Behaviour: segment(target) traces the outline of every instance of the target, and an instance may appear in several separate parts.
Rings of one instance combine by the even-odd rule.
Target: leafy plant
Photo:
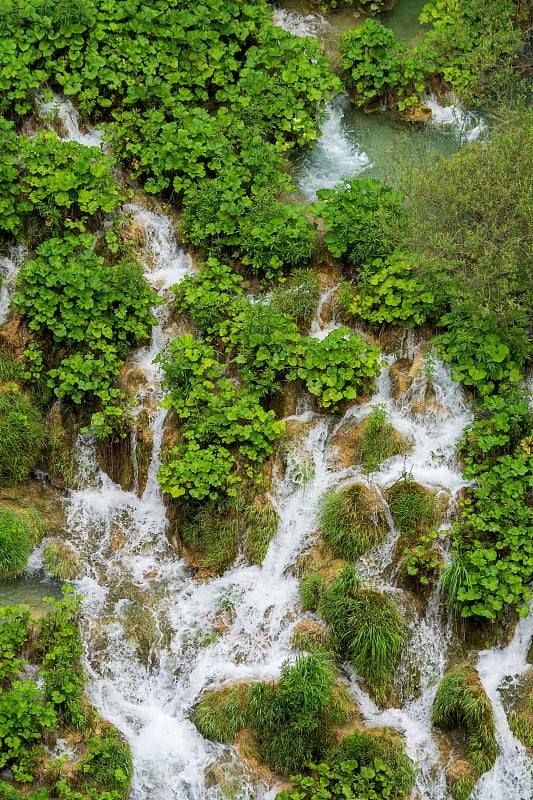
[[[269,305],[274,313],[288,314],[292,316],[301,331],[308,329],[316,312],[320,296],[320,278],[310,269],[296,269],[289,276],[274,287]]]
[[[315,212],[323,217],[325,230],[324,241],[332,255],[341,259],[352,267],[358,267],[378,257],[386,257],[394,250],[396,242],[407,220],[406,213],[403,208],[404,197],[401,193],[379,180],[353,177],[344,179],[332,189],[321,189],[317,194],[320,201],[315,207]]]
[[[409,327],[422,323],[435,311],[435,297],[414,274],[417,267],[417,259],[406,254],[396,253],[385,259],[377,258],[366,264],[360,273],[357,284],[344,295],[343,310],[348,314],[359,317],[373,324],[391,323]]]
[[[357,103],[366,107],[378,107],[385,104],[403,110],[408,106],[417,103],[425,89],[425,83],[430,69],[424,57],[415,51],[410,52],[406,46],[397,40],[393,31],[373,19],[368,18],[361,27],[348,31],[341,35],[339,42],[340,59],[338,66],[338,72],[346,88],[352,92]]]

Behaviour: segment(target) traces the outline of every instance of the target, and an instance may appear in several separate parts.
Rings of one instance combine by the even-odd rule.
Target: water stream
[[[191,261],[176,239],[172,219],[162,207],[136,202],[125,208],[142,235],[137,248],[149,281],[166,302],[155,309],[157,320],[149,345],[134,352],[127,363],[127,374],[136,376],[136,413],[143,413],[152,450],[145,486],[140,486],[135,460],[133,488],[125,491],[100,468],[94,437],[81,435],[74,454],[78,484],[67,495],[67,535],[87,566],[75,589],[83,596],[82,618],[89,698],[130,742],[135,768],[130,800],[214,800],[220,796],[213,777],[214,766],[235,784],[235,798],[272,800],[277,789],[252,776],[234,748],[204,740],[190,721],[190,710],[204,691],[238,680],[276,679],[283,661],[294,656],[290,638],[302,617],[293,567],[316,539],[318,502],[325,489],[362,480],[383,494],[405,471],[423,485],[447,493],[452,501],[464,483],[455,459],[455,445],[472,415],[460,387],[452,381],[448,369],[436,358],[415,377],[409,390],[395,397],[388,363],[368,404],[351,407],[343,416],[317,414],[304,407],[287,421],[300,431],[284,466],[276,464],[270,496],[279,516],[279,527],[261,567],[247,563],[243,557],[221,576],[198,580],[174,546],[157,478],[167,413],[161,407],[161,372],[154,360],[177,332],[170,314],[169,288],[191,271]],[[389,513],[390,533],[385,542],[359,560],[358,569],[407,607],[410,638],[399,672],[404,691],[401,707],[382,710],[376,706],[352,671],[346,679],[367,725],[389,726],[402,733],[408,752],[419,768],[416,789],[423,800],[445,800],[447,792],[431,720],[432,701],[450,656],[451,624],[437,584],[424,611],[416,610],[406,595],[389,580],[397,533]],[[508,648],[479,653],[478,670],[494,709],[501,752],[493,769],[478,782],[475,799],[531,800],[531,759],[510,731],[500,695],[501,688],[527,670],[526,654],[533,631],[533,614],[520,623]],[[293,167],[301,193],[311,198],[319,187],[334,185],[343,174],[387,174],[387,156],[376,154],[362,124],[350,122],[359,114],[342,96],[333,101],[318,147],[295,157]],[[359,466],[339,467],[334,450],[335,435],[345,426],[360,423],[377,403],[385,405],[390,422],[413,446],[407,456],[394,456],[369,476]],[[65,122],[62,135],[88,145],[101,144],[101,136],[93,131],[80,132],[73,107],[48,108]],[[5,318],[17,267],[25,254],[16,252],[0,261],[0,271],[5,275],[0,303],[0,322]],[[303,19],[280,13],[279,24],[317,33],[327,23],[315,14]],[[320,319],[324,296],[311,332],[319,338],[332,328]],[[433,390],[432,404],[421,411],[429,374]],[[407,341],[409,358],[422,358],[411,340]],[[414,670],[417,686],[408,681]]]

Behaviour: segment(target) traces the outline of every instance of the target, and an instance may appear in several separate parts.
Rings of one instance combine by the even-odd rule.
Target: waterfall
[[[0,326],[5,323],[9,314],[11,300],[15,290],[18,273],[21,266],[27,256],[27,250],[24,245],[18,244],[11,248],[8,256],[0,256]]]

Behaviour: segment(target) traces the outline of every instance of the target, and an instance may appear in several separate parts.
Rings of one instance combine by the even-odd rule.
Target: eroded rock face
[[[13,309],[9,320],[0,327],[0,343],[6,345],[15,361],[19,363],[23,360],[24,354],[30,340],[31,336],[26,322],[18,310]]]

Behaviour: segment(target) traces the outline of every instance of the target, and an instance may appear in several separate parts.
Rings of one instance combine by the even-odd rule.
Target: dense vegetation
[[[311,144],[318,135],[326,100],[344,84],[354,102],[371,111],[385,107],[407,113],[431,87],[484,101],[493,89],[511,82],[523,31],[531,25],[531,11],[515,0],[434,0],[420,17],[428,26],[417,48],[409,49],[374,18],[340,38],[336,76],[313,39],[300,39],[272,25],[267,2],[142,0],[5,0],[0,6],[0,241],[4,249],[17,240],[28,247],[13,304],[29,334],[21,364],[0,355],[0,485],[23,482],[51,440],[43,416],[56,399],[108,443],[128,432],[129,405],[117,381],[130,349],[149,338],[156,301],[130,248],[121,241],[122,205],[132,195],[116,178],[119,166],[130,181],[179,209],[181,237],[193,250],[200,269],[174,289],[176,313],[189,325],[160,358],[175,430],[158,477],[181,527],[180,537],[207,570],[222,571],[241,552],[251,563],[261,563],[278,517],[262,495],[265,467],[286,431],[279,410],[291,389],[306,393],[311,409],[333,414],[371,394],[384,363],[374,337],[385,331],[426,325],[436,351],[471,394],[476,418],[458,447],[469,483],[451,533],[452,560],[442,579],[453,610],[464,619],[496,621],[512,608],[525,615],[533,576],[531,491],[533,487],[532,414],[519,388],[530,355],[533,134],[531,114],[506,115],[507,124],[397,185],[348,176],[308,206],[289,204],[280,199],[293,188],[283,159],[292,148]],[[331,574],[308,573],[301,586],[302,606],[324,620],[322,647],[283,665],[279,681],[205,696],[193,716],[202,734],[227,743],[247,729],[257,757],[276,771],[304,771],[280,800],[321,797],[400,798],[413,788],[414,769],[397,742],[356,732],[336,744],[335,728],[349,716],[333,663],[351,664],[378,704],[388,703],[408,631],[392,597],[363,583],[351,563]],[[0,768],[10,768],[16,786],[0,783],[0,798],[119,800],[127,795],[132,770],[128,750],[113,729],[101,728],[84,701],[76,600],[68,594],[39,624],[30,623],[26,609],[0,611]],[[444,728],[465,730],[472,775],[451,789],[460,800],[496,756],[490,709],[470,670],[447,672],[434,701],[434,722]],[[318,509],[321,532],[336,557],[350,563],[383,538],[387,522],[363,485],[326,492]],[[422,585],[435,578],[441,563],[433,554],[436,499],[405,472],[386,496],[396,527],[409,541],[405,571]],[[54,91],[72,98],[83,120],[102,123],[111,154],[60,139],[52,130],[27,135],[32,118],[54,123]],[[408,448],[388,424],[384,409],[377,404],[364,423],[358,458],[367,473]],[[12,576],[24,569],[33,541],[27,518],[1,506],[0,517],[0,576]],[[336,310],[345,323],[321,339],[308,335],[321,290],[313,268],[326,262],[344,276]],[[82,732],[87,749],[70,773],[50,761],[42,744],[58,728]],[[20,677],[27,658],[38,670],[39,680]]]
[[[30,621],[28,606],[0,608],[0,714],[2,721],[0,732],[0,769],[10,768],[15,785],[0,781],[0,796],[6,800],[22,800],[33,789],[32,798],[40,800],[59,798],[106,800],[123,800],[128,792],[132,771],[129,749],[113,727],[99,719],[83,696],[84,674],[79,661],[83,649],[76,619],[80,599],[67,591],[61,601],[50,601],[49,611],[36,624]],[[50,756],[45,744],[53,736],[65,735],[68,731],[79,731],[77,753],[69,765]]]

